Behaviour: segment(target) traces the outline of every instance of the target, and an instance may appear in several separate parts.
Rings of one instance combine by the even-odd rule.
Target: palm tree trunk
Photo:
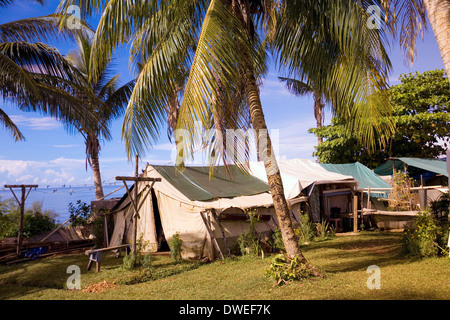
[[[316,126],[318,129],[322,127],[323,119],[323,109],[324,105],[322,103],[322,98],[320,94],[315,91],[314,92],[314,114],[316,121]],[[318,146],[323,142],[323,138],[319,136],[318,137]]]
[[[436,40],[443,60],[448,79],[450,80],[450,0],[425,0],[423,1],[427,11],[431,26],[435,35]]]
[[[278,166],[277,161],[273,152],[271,140],[269,136],[260,98],[258,89],[255,78],[251,71],[247,68],[247,82],[245,91],[247,96],[251,117],[253,128],[256,134],[258,143],[257,147],[263,160],[271,193],[283,240],[288,257],[292,259],[296,256],[317,276],[321,276],[320,272],[312,266],[311,266],[303,255],[299,247],[297,238],[294,231],[290,214],[290,209],[284,194],[283,184]]]
[[[93,173],[94,184],[95,190],[96,200],[103,200],[104,196],[102,184],[100,168],[99,161],[99,143],[98,139],[95,135],[87,134],[87,140],[91,142],[91,147],[89,148],[89,152],[88,157],[90,157],[90,161]]]
[[[290,214],[290,209],[285,196],[284,191],[283,184],[275,155],[273,152],[271,140],[269,136],[261,102],[251,58],[247,52],[243,49],[243,55],[245,58],[243,62],[243,75],[245,78],[245,92],[249,108],[252,125],[257,141],[257,148],[259,155],[263,161],[267,176],[269,186],[282,237],[288,257],[292,259],[296,256],[305,267],[311,270],[315,276],[322,277],[321,273],[306,260],[301,251],[298,244],[298,240],[295,234]],[[250,9],[248,0],[233,0],[232,5],[233,11],[247,31],[251,34]]]

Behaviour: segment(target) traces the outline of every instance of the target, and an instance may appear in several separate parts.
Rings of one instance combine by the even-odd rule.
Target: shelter
[[[248,230],[248,219],[247,210],[255,210],[261,216],[261,220],[256,226],[256,231],[263,235],[271,235],[277,222],[274,215],[272,198],[267,184],[254,176],[240,172],[238,168],[233,166],[219,166],[214,168],[213,179],[210,178],[209,167],[187,167],[181,172],[172,166],[147,165],[142,176],[162,179],[150,189],[147,183],[140,183],[138,193],[142,203],[139,213],[137,232],[137,239],[142,239],[144,246],[143,251],[155,252],[164,248],[164,243],[178,233],[182,241],[182,259],[199,259],[206,258],[213,260],[216,255],[221,256],[228,255],[236,245],[238,236]],[[134,210],[129,198],[126,194],[112,210],[114,219],[114,229],[109,246],[115,246],[128,242],[132,239],[132,230]]]
[[[279,168],[283,182],[285,195],[291,205],[295,218],[298,219],[301,212],[308,212],[312,221],[318,222],[335,218],[341,220],[342,218],[347,219],[350,225],[347,227],[355,229],[355,225],[353,219],[353,212],[358,209],[355,206],[355,199],[358,182],[352,176],[334,172],[327,170],[319,164],[307,159],[294,159],[290,160],[279,161]],[[264,165],[260,162],[250,164],[253,175],[265,181],[267,181]]]
[[[374,169],[375,173],[381,176],[393,175],[393,171],[407,171],[411,177],[419,181],[423,181],[424,185],[442,185],[446,184],[446,181],[449,175],[446,169],[446,161],[435,159],[411,158],[403,157],[398,158],[392,158],[385,163]]]

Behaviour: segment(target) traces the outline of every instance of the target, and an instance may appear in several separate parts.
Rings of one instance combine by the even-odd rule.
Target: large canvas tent
[[[247,210],[255,211],[261,218],[256,227],[256,231],[263,237],[269,237],[278,225],[263,163],[250,163],[251,174],[242,173],[234,166],[216,166],[211,180],[209,167],[187,167],[181,171],[172,166],[147,165],[142,177],[162,179],[149,190],[149,184],[138,183],[138,192],[140,201],[137,228],[137,239],[141,239],[145,245],[144,251],[157,252],[161,247],[161,239],[168,240],[178,233],[183,242],[182,247],[182,258],[187,259],[199,259],[206,258],[213,259],[217,256],[225,255],[237,245],[237,238],[248,230],[248,219]],[[320,221],[321,212],[328,216],[331,206],[342,206],[342,212],[352,212],[352,191],[357,187],[357,181],[353,177],[327,171],[319,165],[309,160],[298,159],[280,162],[281,174],[294,223],[299,220],[302,202],[311,199],[313,204],[317,204],[319,217],[315,220]],[[116,246],[122,243],[129,243],[132,238],[133,220],[135,210],[126,194],[112,210],[115,225],[109,246]]]
[[[233,166],[216,166],[211,180],[210,176],[209,167],[187,167],[181,171],[172,166],[147,165],[142,177],[158,178],[162,180],[154,184],[152,190],[148,190],[148,184],[140,183],[138,192],[142,205],[139,211],[139,217],[137,227],[137,238],[143,241],[145,251],[155,252],[160,249],[162,238],[168,240],[178,233],[182,241],[182,258],[187,259],[199,259],[206,258],[213,259],[216,254],[228,254],[228,249],[232,249],[236,244],[237,237],[248,230],[248,226],[246,210],[257,210],[263,219],[256,225],[256,231],[263,235],[271,235],[277,220],[272,218],[274,213],[272,200],[267,184],[254,176],[243,173]],[[111,238],[110,247],[132,240],[132,221],[135,211],[128,197],[124,196],[118,204],[112,209],[115,227]]]

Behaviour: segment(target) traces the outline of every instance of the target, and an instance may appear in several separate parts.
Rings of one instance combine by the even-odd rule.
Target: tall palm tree
[[[110,76],[111,68],[110,60],[101,65],[97,65],[96,74],[99,75],[95,78],[92,77],[93,70],[91,60],[92,43],[88,37],[80,36],[77,40],[78,46],[77,50],[70,52],[66,57],[67,62],[78,70],[83,77],[83,82],[81,85],[67,82],[63,83],[69,86],[72,93],[79,104],[83,104],[98,119],[97,123],[86,125],[80,122],[67,122],[68,126],[74,127],[84,138],[86,147],[86,165],[88,164],[92,167],[96,198],[101,201],[104,197],[99,160],[99,153],[101,149],[100,139],[110,140],[111,136],[108,128],[112,120],[116,119],[123,115],[134,85],[134,80],[130,81],[119,87],[119,75]]]
[[[97,120],[81,106],[74,103],[72,96],[51,86],[47,86],[43,83],[36,80],[34,76],[38,74],[44,74],[56,76],[76,82],[78,75],[64,59],[62,55],[54,48],[41,42],[52,39],[65,38],[71,38],[75,35],[91,32],[86,24],[82,24],[80,29],[74,30],[60,27],[61,16],[53,14],[51,15],[20,20],[1,24],[0,29],[0,94],[4,102],[9,101],[16,105],[22,111],[36,111],[68,121],[77,117],[84,122]],[[24,136],[5,111],[0,108],[0,123],[12,136],[17,141],[24,140]],[[14,1],[0,0],[0,9],[11,5]],[[35,1],[42,4],[44,1]]]
[[[381,3],[386,9],[385,21],[390,33],[399,39],[400,44],[405,52],[406,59],[411,65],[416,57],[416,42],[418,37],[423,35],[427,28],[427,16],[434,33],[449,80],[450,80],[450,42],[449,38],[450,30],[450,0],[382,0]]]
[[[369,108],[357,107],[359,103],[366,103],[367,86],[384,90],[386,58],[378,33],[367,28],[365,11],[356,0],[318,1],[205,0],[145,1],[124,2],[118,1],[82,1],[78,4],[87,16],[98,9],[104,9],[95,37],[97,64],[109,56],[117,47],[126,41],[130,41],[141,49],[135,51],[144,52],[143,67],[137,79],[125,116],[123,134],[129,154],[142,154],[157,136],[156,124],[162,121],[167,101],[174,91],[173,80],[180,65],[189,64],[190,70],[181,104],[178,119],[177,132],[182,130],[186,135],[177,139],[178,154],[183,165],[185,158],[193,152],[191,141],[201,141],[204,131],[214,128],[218,131],[214,119],[227,117],[223,112],[234,106],[238,112],[231,113],[235,116],[233,124],[246,123],[244,119],[249,119],[257,138],[257,146],[264,163],[274,204],[288,257],[298,256],[303,263],[320,275],[302,255],[294,233],[288,204],[283,191],[283,185],[269,136],[257,84],[267,69],[267,45],[273,46],[277,60],[292,73],[300,72],[309,77],[333,85],[332,103],[343,105],[337,113],[350,119],[364,112],[372,117],[381,113],[371,103]],[[245,154],[235,154],[231,160],[243,168],[247,166]],[[293,36],[307,28],[308,34],[293,41]],[[314,25],[319,20],[327,21],[328,29],[325,33],[320,24]],[[363,120],[355,121],[355,128],[364,131]],[[72,1],[66,0],[59,6],[62,13]],[[299,25],[298,16],[307,18],[305,25]],[[349,98],[356,103],[342,104],[343,100]],[[321,43],[316,42],[315,34],[321,34]],[[268,36],[261,40],[260,34]],[[279,31],[279,24],[285,27]],[[370,40],[369,45],[362,40]]]
[[[318,88],[315,88],[314,84],[309,84],[300,80],[290,78],[280,77],[278,78],[284,83],[289,92],[297,96],[312,95],[314,100],[314,115],[316,122],[316,127],[320,129],[323,125],[324,119],[324,115],[323,111],[325,106],[324,100],[325,100],[322,94]],[[322,137],[318,136],[318,146],[324,141]]]

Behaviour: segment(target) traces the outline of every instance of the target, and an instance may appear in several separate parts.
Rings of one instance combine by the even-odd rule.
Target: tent
[[[307,159],[293,159],[291,160],[282,160],[278,162],[278,164],[282,177],[285,194],[288,199],[292,199],[301,194],[303,190],[313,185],[348,183],[355,184],[356,182],[352,176],[334,172],[325,169],[319,164]],[[262,162],[256,162],[250,164],[252,174],[264,181],[267,181],[265,169]]]
[[[277,163],[282,177],[285,195],[291,205],[294,218],[299,219],[298,214],[302,211],[308,210],[311,219],[315,222],[319,222],[323,219],[329,219],[332,208],[339,208],[339,211],[344,215],[351,213],[355,210],[353,199],[358,183],[352,176],[334,172],[327,170],[317,163],[315,163],[308,159],[294,159],[290,160],[282,160]],[[250,164],[252,174],[264,181],[267,181],[264,165],[260,162]],[[298,202],[307,202],[306,207],[297,206]]]
[[[236,247],[238,236],[248,231],[248,219],[247,210],[255,211],[261,218],[255,229],[263,237],[269,237],[278,225],[263,163],[251,163],[251,174],[242,173],[234,166],[216,166],[211,180],[209,167],[187,166],[182,172],[171,166],[147,165],[142,176],[162,179],[149,188],[150,183],[138,183],[138,193],[141,204],[138,209],[137,239],[141,239],[144,245],[143,251],[158,252],[166,242],[177,233],[182,241],[182,259],[214,259],[216,255],[225,255]],[[280,162],[281,173],[291,211],[291,218],[298,221],[302,202],[313,198],[312,203],[318,204],[318,216],[316,220],[320,222],[320,212],[329,212],[330,199],[335,198],[331,206],[342,206],[344,212],[351,211],[351,202],[348,198],[352,188],[356,188],[357,182],[352,177],[327,171],[317,164],[309,160],[296,159]],[[133,236],[133,218],[135,210],[129,198],[126,194],[112,209],[114,224],[114,228],[109,245],[111,247],[130,242]],[[327,201],[321,202],[320,197],[326,198]]]
[[[273,204],[268,185],[254,176],[242,173],[235,166],[219,166],[214,169],[213,179],[210,179],[209,167],[186,167],[182,172],[171,166],[147,165],[142,176],[152,178],[158,178],[162,180],[154,184],[151,191],[147,183],[139,183],[138,192],[142,207],[140,207],[137,231],[137,239],[141,239],[144,245],[143,250],[153,252],[160,250],[163,240],[168,240],[178,233],[182,241],[182,259],[200,259],[205,258],[214,259],[215,255],[225,255],[236,246],[238,236],[248,230],[248,217],[246,210],[256,210],[261,217],[260,221],[256,226],[256,231],[264,236],[272,233],[276,225],[274,217]],[[113,209],[114,228],[109,247],[131,242],[133,218],[135,210],[126,194]]]
[[[358,162],[353,163],[341,164],[320,164],[323,168],[329,171],[342,174],[351,176],[359,182],[358,189],[379,188],[391,188],[392,186],[386,182],[370,169],[364,165]],[[388,192],[379,191],[371,191],[371,197],[386,197]]]
[[[448,177],[449,175],[446,169],[446,162],[438,159],[433,159],[411,158],[402,157],[398,158],[393,158],[375,169],[374,170],[375,173],[381,176],[392,175],[393,173],[393,168],[398,171],[406,169],[412,172],[412,174],[418,175],[427,173],[431,173],[433,175],[440,175]]]

